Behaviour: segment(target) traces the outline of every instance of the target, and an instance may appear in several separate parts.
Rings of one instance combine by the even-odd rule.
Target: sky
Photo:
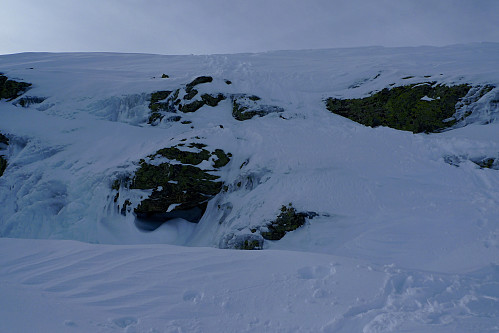
[[[215,0],[1,0],[2,17],[0,21],[0,54],[41,51],[52,52],[123,52],[169,54],[201,54],[255,52],[275,50],[328,48],[367,46],[412,46],[429,45],[438,46],[474,42],[499,42],[499,0]]]

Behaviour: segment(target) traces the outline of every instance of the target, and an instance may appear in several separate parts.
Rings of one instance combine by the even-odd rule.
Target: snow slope
[[[3,253],[0,275],[2,304],[0,330],[27,332],[38,326],[51,331],[245,331],[441,332],[498,331],[499,290],[498,281],[499,243],[499,171],[480,168],[469,159],[499,156],[499,63],[499,44],[474,44],[435,48],[365,48],[200,56],[171,56],[128,54],[21,54],[0,56],[0,73],[34,84],[25,96],[45,97],[44,102],[24,108],[11,101],[0,100],[0,132],[8,136],[8,166],[0,181],[0,244]],[[214,197],[198,225],[177,218],[149,233],[137,229],[134,214],[121,215],[113,198],[112,182],[119,175],[136,170],[138,161],[162,148],[197,138],[211,149],[220,148],[233,155],[230,163],[218,174],[231,189]],[[359,98],[389,86],[431,81],[446,84],[492,85],[496,87],[467,108],[473,113],[454,129],[438,134],[414,134],[383,127],[369,128],[333,114],[325,109],[324,98]],[[147,125],[149,97],[153,91],[177,89],[201,75],[211,75],[214,82],[197,86],[201,93],[255,94],[266,104],[281,107],[285,111],[240,122],[232,117],[230,100],[181,116],[191,124],[164,122],[157,126]],[[278,241],[265,241],[265,250],[246,252],[212,248],[229,246],[234,239],[275,218],[281,206],[290,202],[300,211],[314,211],[320,215]],[[15,310],[28,305],[36,322],[22,321]],[[108,245],[87,244],[54,239],[74,240]],[[52,239],[43,241],[11,238]],[[130,198],[142,193],[129,191]]]

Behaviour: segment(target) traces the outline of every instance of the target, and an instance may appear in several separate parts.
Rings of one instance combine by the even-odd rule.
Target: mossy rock
[[[7,167],[7,160],[2,156],[0,156],[0,177],[2,176]]]
[[[213,78],[210,76],[201,76],[194,79],[194,80],[186,85],[186,91],[191,90],[194,86],[205,83],[209,83],[213,81]]]
[[[10,101],[15,99],[27,91],[31,85],[30,83],[18,82],[13,80],[9,80],[5,75],[0,75],[0,99],[6,99]]]
[[[414,133],[428,132],[438,132],[455,124],[456,120],[451,118],[456,112],[456,105],[460,99],[467,95],[472,86],[465,84],[452,86],[436,85],[432,83],[417,84],[395,87],[390,89],[386,88],[368,97],[359,99],[342,99],[330,98],[326,100],[327,110],[350,119],[364,125],[373,127],[386,126],[400,130],[410,131]]]
[[[216,155],[217,159],[214,162],[214,166],[215,168],[219,168],[223,167],[229,163],[230,161],[230,157],[232,156],[229,152],[227,155],[223,150],[219,149],[216,149],[213,154]]]
[[[152,194],[141,202],[134,210],[139,218],[166,219],[174,214],[166,214],[175,211],[191,211],[196,208],[204,213],[207,201],[220,192],[222,186],[222,182],[215,181],[220,177],[209,174],[205,171],[191,165],[174,164],[164,163],[157,165],[143,163],[136,172],[131,185],[131,189],[153,189]],[[176,205],[175,209],[168,212],[170,205]],[[192,222],[199,222],[197,218],[192,219],[186,218]]]
[[[226,156],[232,156],[218,149],[211,153],[205,149],[206,145],[201,143],[192,143],[187,147],[197,149],[199,152],[184,151],[175,146],[159,150],[148,158],[164,157],[179,162],[183,164],[162,163],[157,165],[147,163],[145,160],[141,160],[139,168],[135,173],[130,185],[130,189],[152,190],[152,194],[140,202],[134,211],[138,218],[144,223],[148,221],[160,222],[179,217],[195,223],[199,221],[206,210],[207,202],[222,190],[223,183],[217,180],[221,177],[209,173],[195,166],[215,155]]]
[[[193,98],[197,95],[198,91],[195,89],[190,89],[187,93],[183,98],[185,100],[192,100],[192,98]]]
[[[169,104],[170,103],[164,102],[159,102],[165,100],[169,97],[172,92],[173,91],[158,91],[151,94],[149,107],[151,111],[156,112],[163,110],[161,111],[166,111],[170,109]]]
[[[179,149],[175,147],[170,147],[168,148],[164,148],[157,151],[157,155],[160,155],[167,158],[171,160],[176,160],[182,163],[182,164],[186,164],[197,165],[204,161],[207,161],[211,156],[210,152],[204,149],[199,152],[184,151]]]
[[[173,91],[158,91],[151,94],[150,102],[153,103],[155,103],[159,101],[164,100],[169,97],[172,92]]]
[[[224,95],[219,93],[219,94],[215,96],[213,95],[207,94],[203,94],[201,97],[204,103],[209,106],[214,107],[218,105],[218,103],[226,98]]]
[[[295,230],[305,224],[307,215],[307,213],[297,213],[294,207],[293,208],[291,203],[287,207],[283,205],[277,218],[266,226],[269,231],[262,231],[261,235],[264,239],[271,240],[280,240],[288,232]]]
[[[190,113],[195,112],[205,105],[204,101],[200,100],[196,100],[191,103],[183,105],[179,105],[179,110],[185,113]]]

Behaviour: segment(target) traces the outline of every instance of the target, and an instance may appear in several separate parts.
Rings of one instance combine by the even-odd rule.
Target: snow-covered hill
[[[320,331],[329,332],[439,331],[499,331],[499,170],[499,44],[472,44],[439,48],[364,48],[200,56],[171,56],[128,54],[21,54],[0,56],[0,73],[11,82],[27,82],[12,96],[5,87],[0,104],[0,162],[7,164],[0,181],[0,244],[3,252],[0,277],[3,298],[0,318],[8,331],[28,331],[38,325],[23,322],[4,306],[22,307],[28,301],[39,325],[52,331],[245,331]],[[383,126],[370,128],[330,112],[329,100],[354,101],[381,93],[386,96],[398,86],[411,93],[421,88],[426,93],[410,103],[419,109],[447,101],[454,92],[437,87],[461,87],[454,117],[442,120],[450,127],[430,134],[409,132]],[[401,102],[386,98],[383,105],[397,111]],[[49,320],[44,304],[50,304],[56,314]],[[219,250],[214,248],[265,249],[261,251]],[[6,238],[41,238],[53,241],[19,240]],[[74,240],[108,245],[83,244],[55,239]],[[178,245],[199,246],[193,250]],[[392,122],[392,114],[382,116]]]

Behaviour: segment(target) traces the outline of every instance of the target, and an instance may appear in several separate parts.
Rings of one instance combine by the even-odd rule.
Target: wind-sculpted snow
[[[33,331],[33,325],[11,314],[25,303],[45,330],[58,331],[249,331],[386,332],[411,331],[460,332],[497,330],[497,265],[499,261],[499,75],[498,44],[473,44],[440,48],[366,48],[201,56],[170,56],[127,54],[24,54],[0,56],[0,73],[19,82],[30,82],[29,90],[10,100],[0,100],[1,155],[6,169],[0,177],[0,220],[1,272],[0,331]],[[437,86],[466,86],[468,93],[455,104],[455,124],[442,133],[417,134],[381,126],[371,128],[327,111],[326,99],[359,100],[394,87],[412,87],[431,81]],[[141,179],[146,164],[152,169],[200,169],[217,183],[215,188],[194,187],[191,177],[165,179],[164,174],[152,172]],[[182,204],[178,197],[197,197],[202,208],[191,222],[171,214]],[[158,209],[154,226],[140,219],[137,208],[143,201]],[[281,209],[291,204],[300,223],[280,224]],[[109,246],[61,241],[10,240],[5,238],[35,238],[76,240],[92,243],[121,244]],[[427,92],[415,104],[433,103],[439,96]],[[231,251],[226,248],[260,249],[264,251]],[[263,238],[262,233],[274,231],[280,236]],[[54,316],[48,316],[44,304],[51,304]],[[130,186],[143,180],[148,186]],[[166,205],[156,205],[160,196]]]
[[[3,254],[0,260],[0,289],[3,307],[0,311],[0,330],[8,332],[20,331],[81,332],[263,332],[369,332],[494,332],[497,328],[499,308],[499,267],[491,264],[469,273],[454,274],[408,270],[392,265],[373,265],[361,260],[329,255],[287,251],[267,251],[251,252],[155,245],[125,246],[94,245],[65,241],[52,241],[0,239],[0,248]],[[30,320],[25,320],[25,313],[29,313]]]

